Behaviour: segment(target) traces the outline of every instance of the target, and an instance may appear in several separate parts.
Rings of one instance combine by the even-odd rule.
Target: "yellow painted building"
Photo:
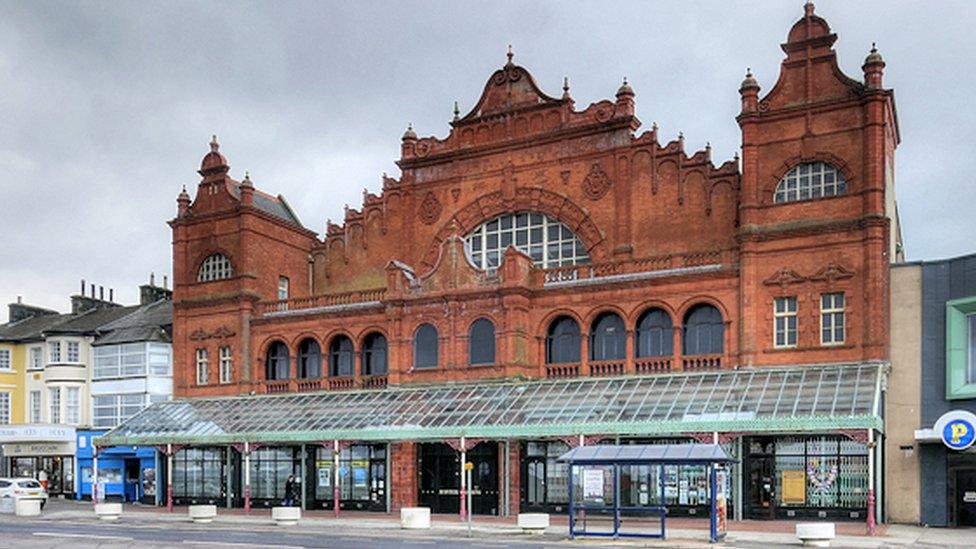
[[[16,424],[24,422],[24,408],[25,362],[26,348],[24,344],[16,343],[0,342],[0,424]]]
[[[26,388],[28,370],[39,365],[44,342],[41,332],[63,321],[63,316],[52,311],[18,303],[9,305],[11,322],[0,325],[0,425],[29,423],[30,405]]]

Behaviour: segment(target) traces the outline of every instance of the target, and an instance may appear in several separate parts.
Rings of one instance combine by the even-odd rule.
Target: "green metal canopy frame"
[[[339,440],[363,441],[434,440],[449,438],[517,438],[567,436],[590,434],[650,436],[700,432],[818,432],[859,429],[884,430],[878,407],[886,362],[863,363],[743,369],[658,375],[550,380],[482,382],[397,387],[375,390],[187,399],[156,403],[94,441],[96,446],[177,444],[186,445],[228,444],[245,442],[292,443]]]

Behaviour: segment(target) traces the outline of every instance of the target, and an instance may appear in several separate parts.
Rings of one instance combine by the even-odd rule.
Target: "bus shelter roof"
[[[496,439],[590,435],[659,436],[698,432],[819,432],[843,429],[884,429],[878,408],[885,362],[862,363],[736,369],[643,376],[596,377],[554,380],[515,380],[397,386],[379,390],[325,391],[311,393],[182,399],[155,403],[94,441],[97,446],[178,444],[183,445],[229,444],[247,442],[286,444],[338,440],[357,441],[438,440],[463,437]]]
[[[736,461],[728,455],[719,444],[648,444],[644,445],[599,445],[575,447],[558,458],[559,461],[569,462],[574,465],[609,465],[616,464],[639,465],[664,464],[703,464],[730,463]]]

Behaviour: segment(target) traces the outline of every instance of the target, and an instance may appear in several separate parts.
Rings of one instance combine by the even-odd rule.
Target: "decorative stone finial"
[[[508,45],[507,56],[507,64],[505,65],[512,65],[513,63],[514,52],[511,44]]]
[[[569,80],[568,76],[564,76],[563,87],[563,98],[569,98],[570,96],[569,92],[570,88],[569,84]]]
[[[458,119],[459,121],[459,114],[460,114],[458,101],[454,101],[453,114],[453,120],[457,121]]]
[[[750,90],[759,90],[760,87],[752,72],[751,73],[751,68],[747,68],[746,74],[744,79],[741,84],[739,89],[740,93]]]
[[[249,171],[245,171],[245,176],[241,184],[242,187],[248,187],[253,188],[253,184],[249,176]]]
[[[865,65],[882,64],[884,63],[883,59],[881,55],[878,51],[876,47],[876,43],[872,41],[872,45],[868,55],[865,60]]]
[[[653,121],[652,124],[652,131],[655,131],[655,133],[658,129],[658,125],[656,121]]]
[[[622,96],[634,96],[634,91],[628,82],[626,77],[624,77],[623,82],[616,94],[618,98]]]
[[[813,2],[808,0],[805,4],[804,7],[805,16],[808,17],[812,16],[814,13],[815,8]]]
[[[413,140],[417,140],[417,135],[413,129],[412,124],[413,123],[409,123],[407,129],[403,135],[402,140],[404,141]]]
[[[219,152],[219,143],[218,143],[216,134],[212,134],[212,139],[210,143],[210,147],[212,152]]]

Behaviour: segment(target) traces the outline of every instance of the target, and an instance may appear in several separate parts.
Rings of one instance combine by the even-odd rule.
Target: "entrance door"
[[[460,492],[460,455],[445,443],[424,443],[419,445],[417,466],[419,474],[418,492],[418,501],[421,506],[430,507],[433,513],[457,514],[460,510],[459,496]]]
[[[956,494],[957,526],[976,526],[976,470],[959,470],[956,474]]]
[[[476,445],[472,450],[467,453],[467,460],[473,463],[472,477],[472,514],[497,515],[499,506],[498,442],[483,442]]]
[[[126,459],[124,463],[125,467],[124,483],[124,501],[136,501],[139,499],[140,475],[140,459]]]
[[[761,519],[770,519],[775,517],[775,465],[774,458],[765,456],[759,457],[754,456],[749,459],[749,481],[748,485],[749,499],[748,514],[750,518]]]

